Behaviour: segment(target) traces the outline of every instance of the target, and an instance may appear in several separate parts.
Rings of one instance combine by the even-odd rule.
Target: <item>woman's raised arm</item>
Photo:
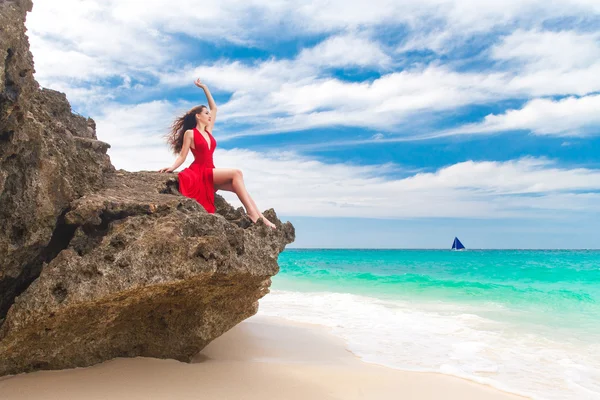
[[[202,88],[207,98],[210,111],[210,122],[207,128],[212,133],[217,114],[217,107],[215,102],[206,84],[202,83],[200,79],[197,79],[195,82],[196,86]]]

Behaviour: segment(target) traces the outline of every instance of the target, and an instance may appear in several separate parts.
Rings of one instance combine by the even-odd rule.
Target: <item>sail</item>
[[[452,247],[453,250],[458,250],[465,249],[464,245],[463,245],[457,237],[455,237]]]

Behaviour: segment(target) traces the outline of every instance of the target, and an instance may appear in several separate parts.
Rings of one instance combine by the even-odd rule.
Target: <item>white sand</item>
[[[120,358],[90,367],[58,371],[45,371],[0,378],[0,399],[20,400],[24,399],[55,400],[83,399],[92,400],[179,399],[236,399],[382,399],[518,399],[522,398],[465,380],[440,374],[399,371],[363,362],[345,349],[343,341],[331,335],[320,326],[291,323],[283,319],[255,316],[243,322],[207,346],[190,365],[176,361],[145,358]]]

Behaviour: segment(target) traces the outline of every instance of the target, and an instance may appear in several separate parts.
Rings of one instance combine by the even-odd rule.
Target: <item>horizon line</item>
[[[450,248],[408,248],[410,247],[402,248],[376,248],[332,247],[286,247],[285,250],[453,250]],[[543,251],[556,250],[554,251],[577,250],[600,251],[600,247],[598,248],[469,248],[465,250],[522,250]]]

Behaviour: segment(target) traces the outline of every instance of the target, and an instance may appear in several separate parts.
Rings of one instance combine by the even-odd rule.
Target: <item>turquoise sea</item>
[[[297,321],[321,324],[345,340],[349,349],[365,361],[400,369],[441,372],[485,383],[504,390],[540,399],[600,399],[600,251],[469,250],[462,252],[443,250],[344,250],[288,249],[279,256],[280,273],[274,277],[270,294],[261,300],[259,313]]]

